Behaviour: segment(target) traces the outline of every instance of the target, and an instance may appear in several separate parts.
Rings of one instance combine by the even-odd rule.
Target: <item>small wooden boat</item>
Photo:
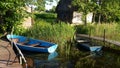
[[[86,49],[90,51],[100,51],[102,48],[102,46],[90,46],[90,44],[83,43],[79,44],[84,47]]]
[[[19,36],[19,35],[11,35],[9,34],[7,35],[7,38],[10,42],[14,42],[18,46],[19,49],[21,49],[21,50],[31,51],[31,52],[47,52],[47,53],[53,53],[57,49],[58,45],[54,43],[51,43],[51,42],[46,42],[47,41],[37,40],[37,39],[28,38],[23,36]],[[17,42],[13,41],[13,39],[19,39]],[[28,41],[27,43],[23,44],[23,42],[25,42],[26,40]],[[34,44],[35,46],[33,46]],[[36,44],[38,44],[36,45]],[[29,41],[28,40],[29,40]],[[22,44],[21,43],[22,43]]]
[[[92,45],[88,42],[87,43],[85,42],[81,43],[77,41],[78,45],[81,46],[83,47],[81,48],[83,48],[90,51],[100,51],[102,48],[102,46]],[[80,41],[80,40],[79,39],[79,41]]]

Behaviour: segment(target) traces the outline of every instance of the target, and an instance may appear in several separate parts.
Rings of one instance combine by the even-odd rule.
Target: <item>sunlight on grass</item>
[[[113,40],[120,41],[120,37],[119,39],[120,35],[120,24],[116,23],[110,23],[112,24],[106,23],[108,24],[96,24],[92,25],[94,24],[90,25],[90,24],[86,26],[82,25],[77,26],[77,32],[80,33],[87,34],[91,34],[92,36],[103,37],[104,35],[104,29],[105,31],[105,38],[108,39]]]

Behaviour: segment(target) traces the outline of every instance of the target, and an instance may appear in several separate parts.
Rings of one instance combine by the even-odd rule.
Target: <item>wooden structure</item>
[[[77,34],[76,37],[78,38],[82,37],[91,38],[92,39],[101,41],[113,44],[119,46],[120,46],[120,42],[116,41],[110,40],[103,38],[91,36],[83,34]]]
[[[12,46],[10,46],[10,43],[6,41],[2,40],[0,40],[0,68],[22,68],[22,67],[19,63],[18,59],[17,58],[14,62],[14,60],[16,57],[16,55],[13,50]]]

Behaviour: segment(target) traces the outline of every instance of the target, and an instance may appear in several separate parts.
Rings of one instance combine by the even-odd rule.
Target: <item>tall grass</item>
[[[120,37],[119,39],[120,35],[120,24],[116,23],[107,24],[109,23],[105,24],[94,24],[90,25],[90,24],[86,26],[82,25],[77,26],[77,33],[90,34],[93,36],[102,37],[104,36],[104,29],[105,31],[105,38],[108,39],[118,41],[120,41]]]
[[[35,14],[34,21],[35,21],[31,28],[27,29],[26,29],[21,26],[19,26],[15,27],[14,34],[21,35],[32,38],[46,41],[51,42],[58,44],[58,51],[60,51],[62,53],[66,52],[69,53],[70,49],[70,43],[72,43],[75,32],[75,28],[69,24],[65,24],[64,22],[58,23],[55,22],[56,16],[56,14],[50,13],[42,13],[38,14]]]
[[[75,31],[74,27],[69,24],[65,24],[64,22],[56,24],[52,24],[47,22],[43,20],[40,21],[35,23],[32,27],[28,29],[24,29],[24,32],[20,31],[14,33],[16,33],[20,35],[23,35],[31,38],[38,39],[50,42],[56,43],[60,46],[58,46],[59,51],[61,51],[69,49],[69,45],[67,45],[69,41],[73,40],[74,35]],[[22,30],[23,29],[19,29],[15,28],[18,30]]]
[[[120,35],[120,24],[116,23],[106,23],[102,24],[90,24],[86,26],[82,25],[77,26],[77,31],[75,32],[85,34],[90,34],[92,36],[100,37],[104,37],[104,31],[105,33],[105,38],[111,40],[115,41],[119,41],[120,43],[120,37],[119,39]],[[120,50],[120,48],[119,47],[112,44],[106,42],[104,43],[100,41],[96,40],[91,40],[92,42],[93,43],[102,45],[106,47],[109,47],[116,50]]]

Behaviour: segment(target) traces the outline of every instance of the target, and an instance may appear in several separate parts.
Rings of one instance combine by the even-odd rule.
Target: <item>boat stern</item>
[[[90,51],[100,51],[102,48],[102,46],[92,46],[94,47],[90,47]]]
[[[58,45],[56,44],[54,44],[54,45],[48,48],[48,52],[51,53],[55,52],[56,48],[57,50]]]

